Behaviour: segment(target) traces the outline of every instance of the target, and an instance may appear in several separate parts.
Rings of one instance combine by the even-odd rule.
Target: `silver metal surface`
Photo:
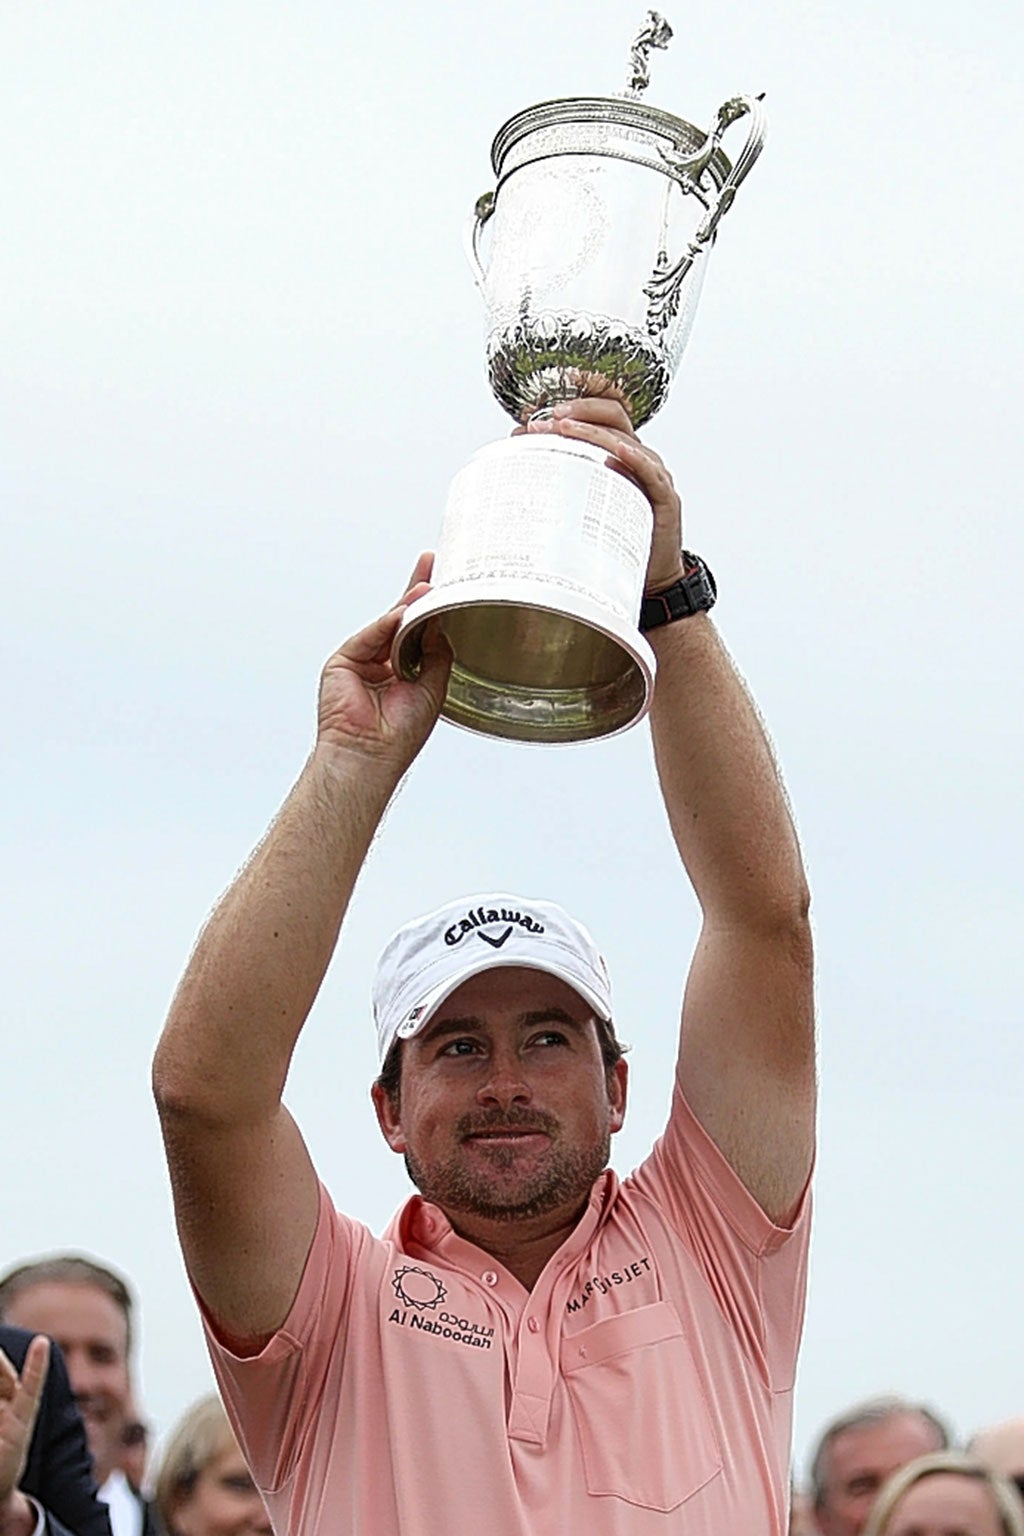
[[[649,86],[649,56],[652,49],[666,49],[673,35],[672,28],[664,18],[654,11],[648,11],[644,24],[632,42],[626,94],[637,97]]]
[[[622,398],[638,427],[662,405],[691,331],[709,252],[738,187],[761,151],[765,133],[764,115],[758,98],[743,96],[724,102],[707,131],[634,98],[570,98],[542,103],[517,114],[500,129],[491,148],[497,187],[478,199],[467,229],[466,251],[487,308],[486,356],[490,383],[498,402],[519,422],[538,408],[585,394],[611,392]],[[733,165],[720,147],[726,131],[743,117],[749,117],[746,139]],[[491,224],[490,259],[484,264],[482,230]]]
[[[663,405],[690,333],[709,255],[722,219],[763,144],[765,128],[759,97],[737,96],[723,103],[707,131],[639,99],[649,84],[650,53],[667,46],[672,28],[652,10],[632,45],[625,96],[575,97],[539,103],[509,118],[493,140],[491,158],[497,185],[477,200],[466,231],[466,253],[485,302],[487,371],[494,395],[515,421],[522,422],[562,400],[607,393],[621,399],[637,427]],[[538,435],[482,450],[454,482],[443,524],[432,592],[406,613],[392,654],[403,675],[414,675],[426,622],[441,624],[456,657],[444,713],[459,724],[490,734],[539,741],[586,740],[627,728],[647,709],[654,669],[653,652],[636,630],[650,539],[650,508],[634,485],[605,466],[603,453],[568,470],[564,439]],[[728,129],[747,117],[746,140],[732,164],[721,146]],[[638,543],[636,504],[615,494],[625,485],[647,511]],[[600,561],[587,516],[600,504]]]
[[[433,589],[405,613],[393,650],[394,663],[405,676],[415,675],[427,622],[439,624],[453,649],[454,663],[443,713],[449,720],[479,732],[522,740],[553,742],[592,739],[625,729],[646,713],[654,674],[653,652],[635,629],[651,536],[652,512],[646,497],[624,476],[607,467],[605,451],[549,434],[502,439],[478,451],[452,483],[435,560]]]

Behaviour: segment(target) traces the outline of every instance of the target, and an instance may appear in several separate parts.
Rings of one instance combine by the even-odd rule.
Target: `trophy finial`
[[[660,14],[652,10],[648,12],[644,23],[631,45],[627,97],[639,98],[649,83],[649,54],[654,49],[666,49],[673,35],[672,27]]]

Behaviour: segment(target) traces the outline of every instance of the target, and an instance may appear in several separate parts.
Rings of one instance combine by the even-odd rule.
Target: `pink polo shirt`
[[[641,1167],[621,1184],[610,1170],[599,1178],[580,1222],[529,1292],[489,1254],[457,1236],[443,1213],[417,1196],[409,1200],[382,1238],[336,1211],[322,1189],[317,1230],[291,1314],[258,1357],[235,1357],[207,1330],[214,1367],[238,1437],[281,1536],[658,1536],[785,1536],[787,1517],[792,1388],[804,1303],[810,1201],[807,1195],[791,1230],[773,1226],[698,1123],[677,1088],[668,1129]]]

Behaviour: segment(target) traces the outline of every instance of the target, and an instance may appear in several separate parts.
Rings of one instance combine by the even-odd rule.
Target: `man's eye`
[[[471,1038],[460,1038],[448,1042],[439,1054],[451,1056],[471,1054],[479,1049],[479,1043]]]
[[[561,1032],[553,1030],[548,1030],[539,1035],[534,1037],[531,1043],[545,1045],[560,1045],[566,1043],[566,1038]]]
[[[848,1486],[848,1493],[854,1496],[874,1495],[879,1489],[882,1481],[876,1476],[864,1476],[851,1480]]]

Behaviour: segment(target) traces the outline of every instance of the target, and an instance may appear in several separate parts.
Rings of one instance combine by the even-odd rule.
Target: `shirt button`
[[[491,1269],[482,1273],[482,1279],[485,1284],[492,1287],[498,1284],[498,1274]]]
[[[530,1316],[527,1321],[527,1328],[531,1333],[535,1333],[539,1331],[539,1323],[537,1318],[533,1316]]]

